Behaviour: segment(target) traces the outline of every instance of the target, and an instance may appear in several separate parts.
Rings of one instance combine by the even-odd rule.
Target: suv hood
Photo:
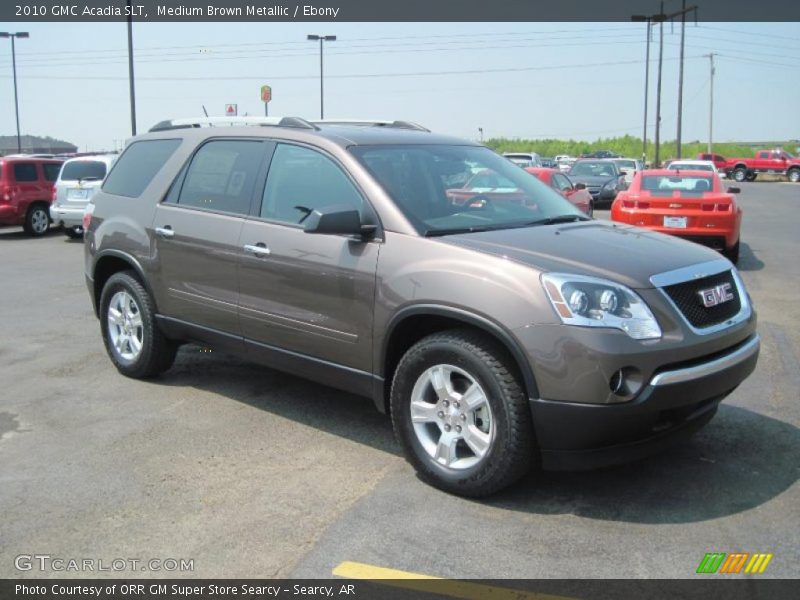
[[[720,254],[697,244],[641,228],[599,221],[500,230],[439,237],[439,241],[506,258],[529,265],[539,271],[574,273],[605,278],[633,288],[653,288],[649,280],[652,275],[721,258]]]

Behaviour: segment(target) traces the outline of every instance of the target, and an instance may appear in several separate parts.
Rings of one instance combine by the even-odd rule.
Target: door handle
[[[164,227],[159,227],[155,228],[156,234],[163,238],[170,238],[174,237],[175,233],[171,226],[168,225]]]
[[[271,253],[270,249],[266,247],[266,245],[262,243],[257,244],[253,245],[248,244],[243,246],[244,252],[252,254],[256,257],[262,257],[270,255]]]

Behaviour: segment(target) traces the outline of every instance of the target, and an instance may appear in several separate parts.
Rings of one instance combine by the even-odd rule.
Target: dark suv
[[[244,355],[269,366],[371,398],[380,411],[389,412],[406,456],[426,481],[449,491],[470,496],[489,495],[536,467],[567,469],[630,461],[696,430],[712,418],[720,402],[754,370],[759,348],[755,313],[736,269],[712,250],[655,232],[589,219],[555,191],[484,146],[432,133],[408,122],[312,123],[296,118],[248,120],[263,126],[207,127],[207,120],[167,121],[131,141],[107,177],[86,221],[86,278],[110,358],[122,374],[138,378],[153,377],[171,367],[179,343],[195,342]],[[514,183],[514,194],[462,193],[465,180],[489,170]]]

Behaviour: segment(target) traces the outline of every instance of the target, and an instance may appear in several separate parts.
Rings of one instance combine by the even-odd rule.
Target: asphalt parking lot
[[[741,184],[744,214],[740,268],[759,315],[762,350],[757,371],[726,400],[714,420],[692,440],[657,457],[625,467],[582,473],[533,475],[506,492],[481,502],[446,495],[421,483],[402,458],[388,419],[375,412],[371,402],[194,346],[183,347],[174,368],[158,380],[143,382],[122,378],[107,359],[83,280],[82,246],[55,230],[42,239],[29,239],[17,228],[0,229],[0,510],[0,577],[85,576],[99,573],[18,571],[14,558],[23,553],[69,558],[193,559],[192,573],[122,572],[114,576],[273,577],[330,577],[337,564],[349,561],[437,576],[467,578],[598,578],[691,577],[706,552],[769,552],[775,555],[763,577],[800,577],[797,525],[800,521],[800,299],[800,185],[758,182]]]

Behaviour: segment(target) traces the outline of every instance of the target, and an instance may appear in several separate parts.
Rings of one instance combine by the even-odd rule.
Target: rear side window
[[[102,161],[80,161],[68,162],[64,164],[61,176],[61,181],[75,181],[87,179],[102,180],[106,174],[106,163]]]
[[[38,177],[35,163],[14,163],[13,167],[14,177],[17,182],[37,182]]]
[[[58,178],[59,173],[62,165],[59,163],[43,163],[42,166],[44,173],[45,179],[50,182],[55,182]]]
[[[140,196],[144,190],[181,143],[181,139],[168,139],[164,140],[145,140],[132,143],[121,156],[107,178],[103,188],[106,193],[136,198]]]
[[[178,205],[243,215],[248,214],[255,182],[264,155],[265,145],[259,141],[231,140],[220,140],[207,142],[197,151],[187,171],[178,200]]]

